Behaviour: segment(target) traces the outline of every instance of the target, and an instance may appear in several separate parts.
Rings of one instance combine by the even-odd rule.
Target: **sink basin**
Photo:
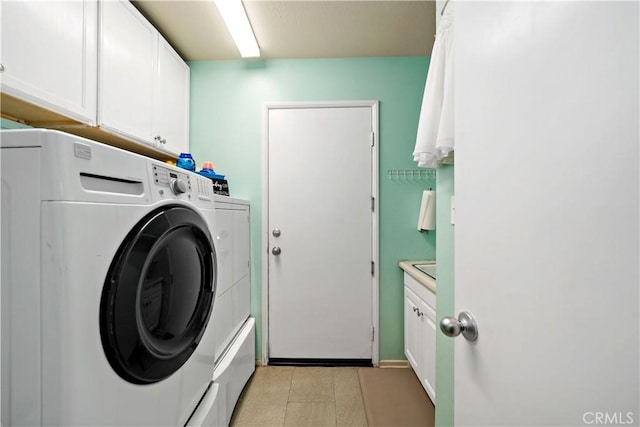
[[[415,267],[435,280],[436,280],[436,265],[435,261],[430,263],[425,263],[413,264],[414,268]]]

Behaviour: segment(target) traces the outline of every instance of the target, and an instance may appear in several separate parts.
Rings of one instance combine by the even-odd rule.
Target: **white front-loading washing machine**
[[[32,129],[5,131],[0,134],[2,263],[2,425],[185,425],[208,389],[209,403],[214,408],[211,378],[215,359],[212,327],[208,327],[216,290],[216,253],[210,230],[213,221],[214,203],[211,184],[206,178],[142,156],[57,131]]]

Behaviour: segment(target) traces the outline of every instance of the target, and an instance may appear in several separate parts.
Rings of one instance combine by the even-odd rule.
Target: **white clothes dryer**
[[[255,370],[255,319],[250,316],[250,262],[249,201],[219,195],[215,195],[215,218],[214,227],[210,231],[216,244],[218,258],[218,284],[215,304],[211,318],[215,347],[215,363],[212,392],[207,394],[186,426],[228,426],[242,390]],[[214,402],[216,405],[209,405],[205,402]]]
[[[211,378],[215,359],[212,328],[208,327],[216,290],[216,250],[209,230],[213,223],[214,204],[212,187],[206,178],[142,156],[57,131],[32,129],[1,132],[2,204],[1,216],[2,234],[2,425],[185,425],[207,390],[212,390]]]

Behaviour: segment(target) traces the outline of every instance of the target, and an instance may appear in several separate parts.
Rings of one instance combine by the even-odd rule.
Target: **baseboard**
[[[380,368],[408,368],[409,366],[408,361],[406,360],[380,360],[378,366]]]
[[[313,367],[372,367],[372,363],[371,359],[356,359],[334,358],[269,358],[269,365],[276,366],[290,366]]]
[[[409,366],[408,361],[406,360],[380,360],[378,366],[380,368],[408,368]],[[255,364],[256,367],[260,367],[264,365],[260,359],[256,359]]]

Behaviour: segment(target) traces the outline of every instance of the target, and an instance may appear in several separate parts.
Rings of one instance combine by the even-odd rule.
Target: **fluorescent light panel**
[[[243,5],[241,0],[215,0],[215,3],[240,53],[243,58],[260,57],[260,50],[254,35]]]

